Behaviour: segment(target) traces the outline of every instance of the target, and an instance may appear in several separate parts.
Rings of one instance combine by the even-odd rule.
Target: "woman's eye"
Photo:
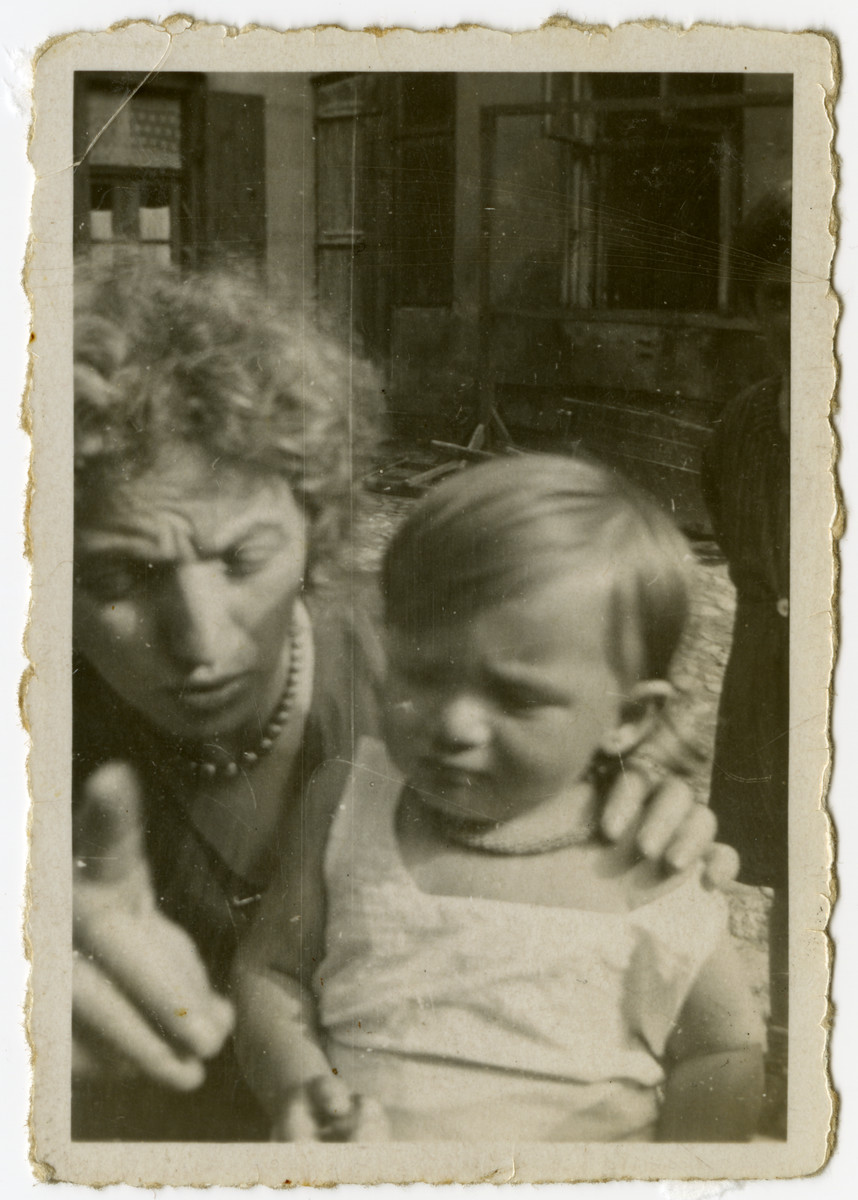
[[[227,572],[230,576],[240,578],[251,575],[262,569],[268,562],[272,553],[270,546],[252,545],[242,546],[226,554],[223,559]]]
[[[437,672],[417,665],[409,665],[390,668],[392,677],[401,689],[412,691],[426,691],[438,687],[440,683]]]
[[[75,568],[75,583],[101,601],[119,600],[149,589],[159,577],[156,566],[148,562],[135,560],[103,564],[85,564]]]

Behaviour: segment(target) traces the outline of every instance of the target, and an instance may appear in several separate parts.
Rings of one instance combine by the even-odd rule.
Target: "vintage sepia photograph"
[[[29,279],[41,352],[33,380],[35,606],[31,630],[32,867],[34,1158],[53,1178],[82,1183],[310,1183],[485,1179],[513,1153],[523,1180],[797,1175],[823,1165],[832,1113],[824,1062],[830,853],[824,803],[833,574],[832,364],[830,121],[820,95],[833,87],[831,46],[821,36],[707,29],[681,42],[638,27],[592,52],[572,29],[547,29],[500,49],[485,31],[389,38],[369,70],[361,35],[242,34],[216,55],[210,29],[176,18],[169,49],[148,24],[48,47],[35,76],[52,118],[31,147],[39,175]]]

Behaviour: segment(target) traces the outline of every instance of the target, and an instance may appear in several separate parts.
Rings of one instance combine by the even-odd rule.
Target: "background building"
[[[285,73],[132,76],[84,74],[77,76],[75,110],[75,241],[78,252],[108,258],[130,242],[152,257],[192,266],[247,261],[301,303],[317,298],[338,331],[381,365],[392,426],[409,437],[438,436],[462,440],[496,411],[517,442],[534,446],[584,445],[650,486],[690,530],[706,528],[697,482],[701,445],[723,401],[769,371],[757,330],[742,303],[742,265],[732,250],[742,216],[775,188],[788,188],[791,174],[792,79],[784,75],[399,73],[316,76]]]

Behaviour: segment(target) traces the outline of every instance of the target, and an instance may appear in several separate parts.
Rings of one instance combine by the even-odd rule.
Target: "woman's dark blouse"
[[[145,838],[154,888],[162,912],[191,933],[215,986],[224,990],[235,949],[256,908],[260,890],[230,869],[196,830],[184,807],[179,782],[182,776],[173,749],[83,663],[76,663],[74,681],[73,778],[77,795],[80,784],[98,764],[118,757],[136,765],[145,786]],[[268,1124],[240,1079],[229,1048],[210,1068],[204,1088],[187,1096],[136,1081],[74,1085],[72,1115],[73,1136],[85,1140],[249,1140],[267,1137]],[[350,756],[358,736],[377,730],[377,704],[381,657],[371,614],[374,607],[374,584],[362,580],[354,592],[360,601],[346,609],[336,602],[310,603],[315,652],[313,697],[301,752],[284,792],[287,799],[301,795],[305,781],[326,757]],[[277,838],[272,839],[268,872],[272,872],[278,860]]]
[[[789,438],[782,428],[780,413],[781,377],[761,381],[725,406],[704,459],[703,487],[716,536],[727,559],[731,578],[737,589],[737,606],[732,644],[720,701],[710,802],[719,819],[719,838],[737,847],[742,859],[742,879],[755,883],[781,887],[786,881],[787,823],[789,627],[788,612],[789,583],[790,473]]]

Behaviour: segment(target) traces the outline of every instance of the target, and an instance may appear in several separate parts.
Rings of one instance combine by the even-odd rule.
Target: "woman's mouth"
[[[203,713],[217,710],[239,698],[248,686],[250,677],[246,671],[235,675],[217,677],[211,680],[189,682],[171,690],[171,694],[184,708]]]

